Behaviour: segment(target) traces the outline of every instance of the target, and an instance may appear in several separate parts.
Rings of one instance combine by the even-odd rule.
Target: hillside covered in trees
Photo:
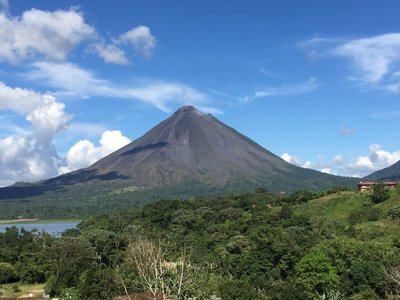
[[[154,295],[154,299],[211,299],[216,297],[222,299],[395,299],[400,296],[400,194],[398,189],[389,192],[378,188],[374,193],[360,193],[337,188],[324,192],[298,191],[285,196],[270,193],[260,188],[253,193],[212,198],[195,198],[187,200],[168,200],[149,204],[141,208],[93,217],[80,223],[77,229],[67,230],[61,237],[11,228],[0,234],[0,284],[44,283],[46,292],[61,299],[112,299],[116,296],[143,293]]]

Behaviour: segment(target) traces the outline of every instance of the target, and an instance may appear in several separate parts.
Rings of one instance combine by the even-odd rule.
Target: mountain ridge
[[[399,161],[394,164],[390,166],[372,173],[362,179],[366,180],[387,181],[400,181],[400,161]]]

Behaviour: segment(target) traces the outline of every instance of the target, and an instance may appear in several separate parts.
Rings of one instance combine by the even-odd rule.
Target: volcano
[[[137,140],[97,162],[86,170],[99,176],[107,176],[107,174],[117,174],[144,188],[174,185],[188,180],[219,187],[231,186],[236,183],[243,182],[252,186],[256,184],[272,188],[274,183],[279,184],[280,188],[286,185],[290,190],[292,186],[315,189],[329,186],[336,183],[347,184],[347,179],[297,167],[288,163],[230,127],[222,123],[210,114],[203,114],[193,106],[185,106],[176,111],[172,116],[159,124]],[[314,183],[309,182],[312,176]]]
[[[17,184],[0,190],[0,200],[23,199],[30,202],[37,198],[41,201],[61,201],[65,204],[78,199],[99,203],[103,201],[109,203],[121,197],[133,201],[142,194],[146,193],[146,201],[156,198],[183,197],[238,192],[248,192],[260,187],[277,192],[284,191],[288,192],[300,189],[319,190],[326,189],[336,185],[355,187],[357,179],[331,175],[292,165],[220,121],[210,114],[204,114],[192,106],[186,106],[179,109],[171,116],[157,125],[141,137],[122,148],[98,161],[90,167],[32,184]]]

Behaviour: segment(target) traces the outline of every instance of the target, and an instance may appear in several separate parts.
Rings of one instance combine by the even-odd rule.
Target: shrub
[[[400,205],[394,205],[396,206],[392,206],[387,212],[385,216],[387,218],[394,221],[396,220],[400,220]]]
[[[375,207],[373,208],[364,208],[360,210],[356,210],[351,212],[348,218],[350,224],[353,225],[360,223],[371,221],[375,221],[379,220],[379,219],[382,214],[382,213],[381,209]]]
[[[0,283],[8,283],[15,282],[19,280],[19,277],[15,269],[11,264],[4,262],[0,262]]]
[[[380,203],[385,201],[389,199],[390,198],[390,194],[388,189],[386,188],[384,184],[380,183],[376,184],[374,184],[372,188],[372,193],[370,196],[371,201],[374,203]]]

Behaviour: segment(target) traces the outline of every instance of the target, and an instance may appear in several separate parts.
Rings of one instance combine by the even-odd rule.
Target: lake
[[[64,230],[69,229],[76,228],[78,222],[60,222],[58,223],[20,223],[0,224],[0,232],[5,232],[7,227],[12,227],[14,226],[18,228],[22,228],[22,226],[25,230],[29,231],[35,228],[36,229],[40,232],[44,231],[52,235],[60,235]]]

